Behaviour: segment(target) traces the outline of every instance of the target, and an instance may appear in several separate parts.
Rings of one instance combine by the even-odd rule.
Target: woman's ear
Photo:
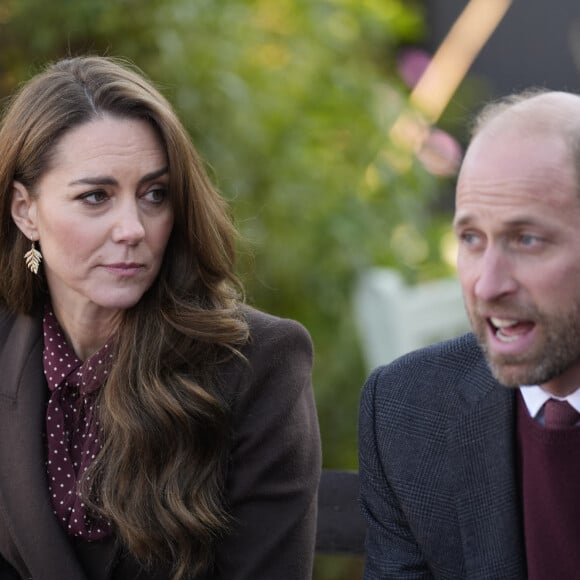
[[[38,231],[36,221],[36,202],[30,194],[27,188],[18,181],[14,181],[12,191],[11,213],[13,220],[17,226],[28,239],[34,241],[39,239]]]

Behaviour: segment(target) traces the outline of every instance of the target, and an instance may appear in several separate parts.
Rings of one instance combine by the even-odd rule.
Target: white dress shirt
[[[576,391],[565,397],[558,397],[551,394],[544,390],[540,386],[534,385],[526,385],[520,387],[520,391],[531,417],[543,425],[544,423],[544,410],[543,406],[546,401],[551,398],[562,401],[567,401],[574,409],[580,413],[580,386]]]

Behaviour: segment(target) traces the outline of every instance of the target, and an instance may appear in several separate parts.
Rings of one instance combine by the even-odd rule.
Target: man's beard
[[[523,385],[541,385],[555,378],[580,361],[580,299],[566,311],[555,312],[548,315],[532,307],[526,308],[523,317],[521,308],[514,310],[519,314],[506,316],[506,318],[518,318],[524,320],[533,320],[537,326],[538,333],[536,342],[532,348],[525,352],[515,355],[494,353],[489,347],[487,341],[489,329],[487,320],[468,312],[472,327],[494,377],[503,385],[509,387],[517,387]]]

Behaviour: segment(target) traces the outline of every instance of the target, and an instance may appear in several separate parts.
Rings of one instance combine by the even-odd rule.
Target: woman
[[[223,201],[210,185],[188,136],[165,99],[141,75],[116,60],[86,56],[57,62],[27,83],[10,102],[0,128],[0,302],[0,577],[45,580],[206,578],[236,580],[310,578],[320,460],[319,436],[310,379],[312,352],[308,334],[299,324],[267,315],[240,304],[234,272],[234,233]]]

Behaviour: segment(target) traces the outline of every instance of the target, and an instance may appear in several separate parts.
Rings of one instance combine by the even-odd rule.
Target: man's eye
[[[473,246],[477,244],[480,240],[480,236],[472,232],[464,232],[459,235],[459,241],[464,244],[469,246]]]
[[[527,246],[532,246],[536,245],[541,242],[541,240],[538,236],[529,234],[520,234],[518,238],[518,242],[522,245]]]

